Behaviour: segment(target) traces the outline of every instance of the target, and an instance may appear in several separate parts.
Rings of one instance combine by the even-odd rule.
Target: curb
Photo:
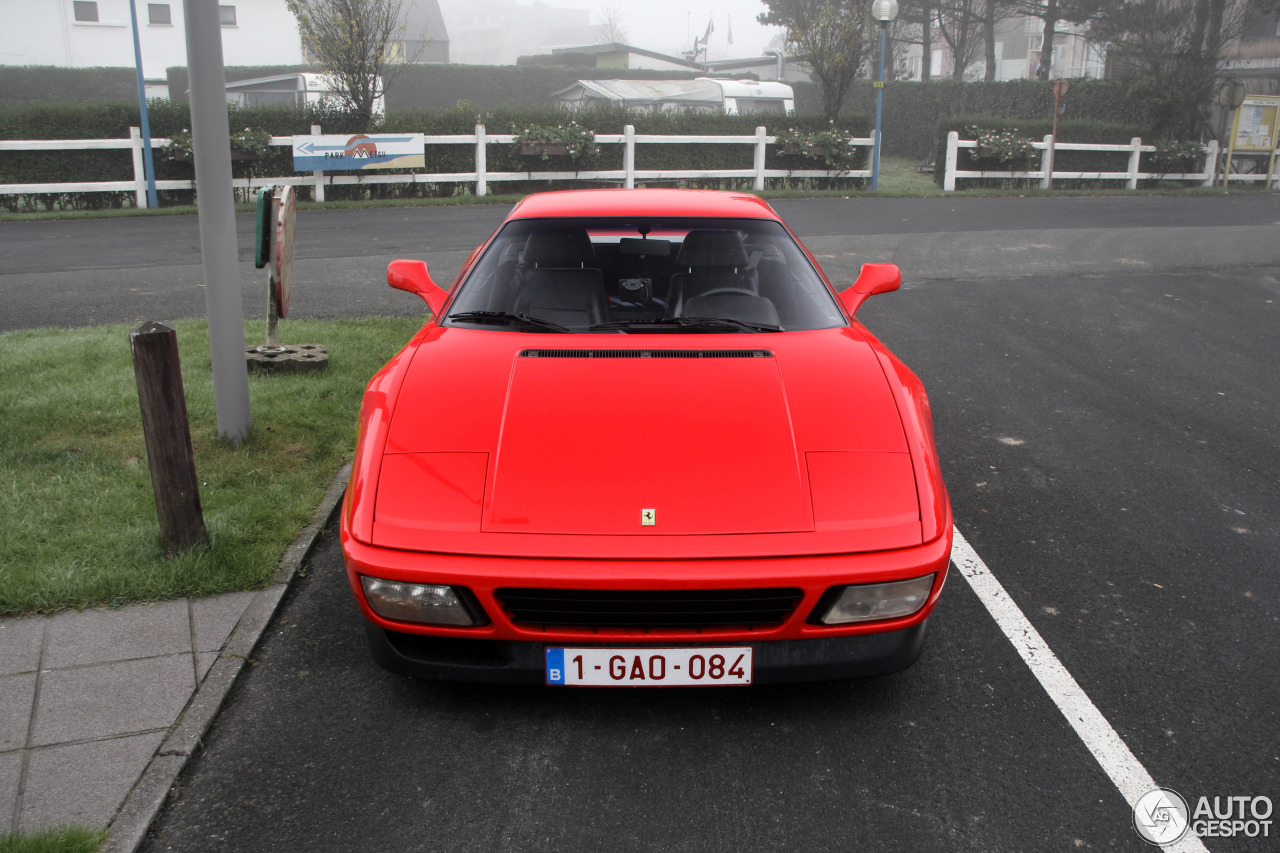
[[[134,853],[145,839],[147,831],[161,809],[170,789],[200,743],[245,664],[249,655],[265,631],[303,561],[310,552],[343,496],[351,470],[351,463],[347,463],[338,473],[309,523],[286,550],[266,587],[256,595],[247,607],[211,669],[192,697],[109,825],[109,839],[99,853]]]

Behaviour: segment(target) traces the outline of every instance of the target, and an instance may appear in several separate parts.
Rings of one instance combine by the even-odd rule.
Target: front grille
[[[734,627],[753,629],[776,627],[784,622],[802,599],[802,589],[792,588],[651,591],[504,588],[496,591],[495,596],[513,622],[523,625],[599,629],[666,630],[697,630]]]
[[[774,354],[768,350],[733,349],[721,350],[656,349],[525,349],[519,355],[526,358],[606,359],[726,359],[749,358],[770,358]]]

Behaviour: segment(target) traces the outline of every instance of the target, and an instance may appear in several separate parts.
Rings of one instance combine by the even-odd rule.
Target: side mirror
[[[840,294],[840,300],[851,319],[862,303],[872,295],[890,292],[899,289],[901,282],[901,274],[897,265],[889,263],[867,263],[862,266],[859,277],[854,284]]]
[[[419,260],[397,259],[388,264],[387,281],[390,286],[417,295],[427,303],[433,315],[438,316],[442,310],[448,298],[448,292],[436,285],[429,276],[426,263]]]

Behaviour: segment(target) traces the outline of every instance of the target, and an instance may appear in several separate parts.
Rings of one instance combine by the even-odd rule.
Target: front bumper
[[[598,643],[553,643],[430,636],[390,631],[366,621],[366,629],[373,656],[378,663],[392,672],[424,679],[521,685],[545,684],[545,649],[551,645],[594,645]],[[881,675],[904,670],[918,660],[924,643],[927,619],[909,627],[887,632],[796,640],[732,643],[752,646],[754,662],[753,684],[832,680]],[[644,647],[680,644],[645,643]]]

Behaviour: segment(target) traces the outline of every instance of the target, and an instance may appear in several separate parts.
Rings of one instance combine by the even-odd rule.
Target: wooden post
[[[956,191],[956,175],[958,160],[958,146],[959,136],[957,131],[948,132],[946,154],[944,164],[944,180],[943,189],[947,192]]]
[[[635,185],[635,127],[629,124],[624,127],[623,167],[624,171],[624,188],[633,189]]]
[[[313,201],[318,202],[325,202],[324,170],[313,170]],[[322,129],[320,125],[311,125],[311,135],[322,135]]]
[[[768,130],[763,126],[758,126],[755,131],[756,138],[754,152],[754,174],[753,189],[758,192],[764,190],[765,186],[766,140]]]
[[[475,162],[477,176],[475,190],[475,196],[487,196],[487,132],[485,126],[478,123],[475,127],[476,142],[475,155]]]
[[[167,555],[208,544],[202,512],[181,375],[175,329],[149,320],[130,332],[130,342],[140,403],[144,434],[163,545]]]

